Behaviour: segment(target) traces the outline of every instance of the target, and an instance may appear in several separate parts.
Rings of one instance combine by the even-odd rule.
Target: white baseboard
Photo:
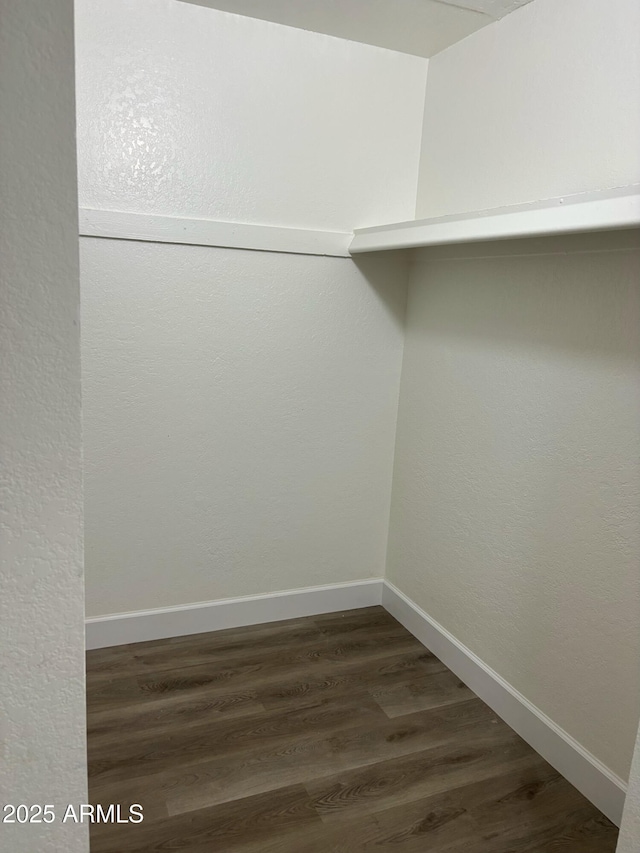
[[[382,606],[449,668],[499,716],[616,825],[620,825],[626,792],[625,783],[473,653],[427,614],[389,581],[383,581]]]
[[[226,629],[365,607],[381,605],[383,579],[376,578],[300,589],[151,610],[125,613],[86,619],[86,649],[92,649]]]
[[[266,225],[167,216],[137,213],[79,208],[79,236],[139,241],[220,247],[299,254],[304,254],[350,258],[348,247],[352,237],[351,232],[340,232],[304,229]]]
[[[463,681],[548,762],[616,824],[620,824],[626,792],[626,784],[583,747],[391,583],[377,578],[365,580],[151,610],[118,614],[86,620],[86,647],[91,649],[219,630],[372,606],[380,604]]]

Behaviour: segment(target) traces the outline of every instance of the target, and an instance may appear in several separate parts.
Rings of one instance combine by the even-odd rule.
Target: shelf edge
[[[482,242],[530,237],[539,237],[640,227],[640,194],[634,186],[611,193],[591,193],[532,204],[479,212],[474,214],[404,222],[355,230],[349,249],[350,254],[470,242]]]

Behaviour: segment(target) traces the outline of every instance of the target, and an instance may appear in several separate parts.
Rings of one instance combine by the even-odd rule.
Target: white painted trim
[[[348,247],[353,234],[346,232],[324,231],[210,220],[80,208],[79,213],[79,236],[141,241],[222,247],[263,251],[343,257],[350,257]]]
[[[382,578],[283,591],[274,593],[213,601],[143,611],[123,613],[86,619],[86,649],[92,649],[213,631],[378,605],[382,599]]]
[[[372,606],[380,604],[463,681],[529,744],[616,824],[620,824],[626,791],[626,784],[576,741],[389,581],[376,578],[364,580],[150,610],[86,619],[86,647],[92,649],[232,628]]]
[[[626,785],[623,781],[486,664],[389,581],[384,580],[381,605],[450,669],[498,715],[587,798],[619,827],[626,793]]]
[[[431,219],[416,220],[355,230],[349,250],[351,254],[366,252],[470,242],[480,242],[528,237],[540,237],[574,233],[631,228],[640,226],[640,184],[613,190],[593,193],[583,193],[562,198],[549,199],[538,202]]]

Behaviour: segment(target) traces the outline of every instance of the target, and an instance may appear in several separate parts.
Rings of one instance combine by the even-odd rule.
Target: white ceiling
[[[188,2],[238,14],[426,57],[431,56],[479,29],[503,17],[532,0],[183,0]]]

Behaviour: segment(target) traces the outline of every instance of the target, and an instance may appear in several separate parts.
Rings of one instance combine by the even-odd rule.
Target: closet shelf
[[[457,243],[489,241],[632,228],[640,226],[640,184],[610,190],[585,193],[536,202],[430,219],[415,220],[379,226],[357,229],[349,248],[351,254]]]

